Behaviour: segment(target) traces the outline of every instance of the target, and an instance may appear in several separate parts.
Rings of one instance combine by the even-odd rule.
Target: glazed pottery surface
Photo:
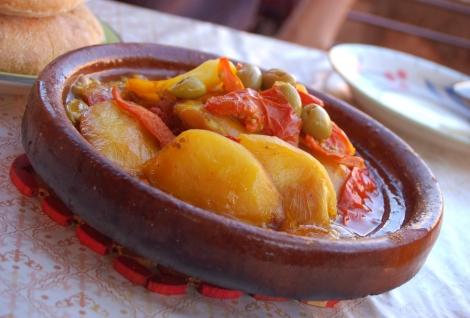
[[[22,137],[24,148],[35,170],[69,208],[93,227],[122,245],[149,259],[214,284],[251,293],[302,299],[346,299],[381,293],[398,286],[412,278],[423,264],[438,234],[442,218],[442,200],[437,182],[425,164],[409,146],[382,125],[344,102],[317,92],[312,92],[323,99],[333,120],[346,131],[374,174],[384,193],[385,212],[381,223],[374,232],[364,237],[337,239],[303,237],[256,227],[195,207],[158,190],[127,174],[98,153],[80,134],[67,118],[63,105],[72,84],[80,74],[103,72],[110,74],[144,73],[156,78],[183,72],[214,56],[186,49],[150,44],[131,44],[127,43],[88,47],[64,55],[52,62],[40,75],[31,92],[23,120]]]

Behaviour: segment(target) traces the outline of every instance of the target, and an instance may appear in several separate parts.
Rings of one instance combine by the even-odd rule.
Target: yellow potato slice
[[[163,148],[158,155],[146,164],[143,172],[150,184],[178,198],[196,206],[236,218],[251,224],[259,226],[275,226],[282,222],[283,215],[280,195],[263,167],[250,152],[238,143],[211,131],[192,129],[180,134],[174,141]]]
[[[320,162],[307,153],[287,143],[276,137],[251,134],[241,134],[239,138],[241,144],[254,154],[268,172],[282,197],[285,219],[282,229],[291,231],[301,225],[308,225],[329,226],[330,218],[336,216],[336,194],[327,172]]]
[[[143,128],[140,123],[125,112],[118,108],[113,102],[108,101],[91,106],[83,115],[80,120],[80,131],[84,138],[94,146],[98,152],[128,172],[133,175],[138,175],[144,163],[156,155],[159,149],[156,139]]]

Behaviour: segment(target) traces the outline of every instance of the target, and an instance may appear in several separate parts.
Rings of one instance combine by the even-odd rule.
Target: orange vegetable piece
[[[361,169],[354,167],[351,171],[349,176],[342,188],[338,203],[338,210],[344,216],[343,221],[345,225],[352,218],[358,218],[371,210],[367,205],[367,200],[376,189],[377,187],[366,168]]]
[[[171,142],[175,137],[172,132],[161,119],[158,115],[147,109],[135,103],[122,99],[122,98],[118,89],[119,88],[113,87],[112,91],[113,97],[117,105],[122,109],[128,112],[140,122],[147,130],[151,134],[159,141],[161,147],[162,147]]]
[[[339,128],[333,121],[333,130],[331,136],[325,140],[321,142],[318,141],[308,134],[301,138],[301,143],[312,155],[317,156],[321,159],[339,164],[343,164],[349,167],[365,168],[364,160],[358,156],[354,156],[355,152],[355,149],[347,136],[341,128]]]
[[[239,119],[244,125],[248,132],[261,132],[264,128],[266,120],[264,111],[261,105],[262,102],[261,97],[257,91],[249,88],[241,91],[233,92],[224,95],[211,97],[206,103],[204,107],[206,110],[215,115],[224,116],[232,116]]]
[[[295,146],[299,145],[298,144],[300,131],[302,122],[299,116],[297,116],[294,110],[278,87],[273,87],[273,88],[260,92],[263,99],[262,105],[266,114],[266,126],[264,133],[269,135],[276,136],[285,141]]]
[[[315,96],[307,92],[309,91],[304,91],[300,89],[297,89],[298,92],[303,106],[313,103],[322,106],[324,106],[324,102],[320,99]]]
[[[229,60],[225,57],[221,57],[219,60],[218,70],[219,74],[219,78],[221,79],[223,83],[224,89],[226,92],[230,92],[244,89],[244,86],[240,79],[232,72],[232,68],[231,68]]]
[[[281,92],[274,88],[261,92],[249,88],[236,91],[220,96],[216,96],[209,99],[204,106],[205,109],[213,114],[221,116],[232,116],[239,119],[244,125],[247,131],[251,133],[261,133],[276,136],[294,145],[298,144],[298,137],[300,132],[301,120],[295,113]]]

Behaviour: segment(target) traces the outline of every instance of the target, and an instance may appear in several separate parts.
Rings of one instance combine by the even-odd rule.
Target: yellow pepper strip
[[[308,93],[307,89],[306,88],[303,84],[297,83],[296,82],[295,88],[299,91],[304,93]]]
[[[132,78],[127,80],[126,89],[134,93],[138,96],[146,100],[153,102],[157,102],[160,98],[155,87],[155,81],[151,81],[146,79]]]
[[[140,97],[150,101],[157,101],[160,99],[161,93],[177,83],[190,76],[196,77],[204,83],[208,91],[210,91],[222,83],[218,73],[219,67],[219,59],[213,59],[205,62],[192,70],[169,79],[156,81],[136,78],[132,78],[127,81],[127,89]],[[230,62],[230,66],[235,73],[236,71],[235,66]]]

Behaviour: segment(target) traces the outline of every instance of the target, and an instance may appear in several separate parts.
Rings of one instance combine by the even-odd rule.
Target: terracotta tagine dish
[[[443,204],[438,184],[427,166],[407,144],[378,122],[338,99],[307,89],[289,74],[280,70],[261,70],[255,66],[232,62],[225,58],[186,49],[150,44],[114,44],[88,47],[61,56],[46,67],[32,89],[22,123],[22,142],[34,171],[64,205],[95,230],[146,259],[212,284],[247,293],[286,298],[319,300],[356,298],[388,291],[410,280],[423,265],[438,235],[442,220]]]

